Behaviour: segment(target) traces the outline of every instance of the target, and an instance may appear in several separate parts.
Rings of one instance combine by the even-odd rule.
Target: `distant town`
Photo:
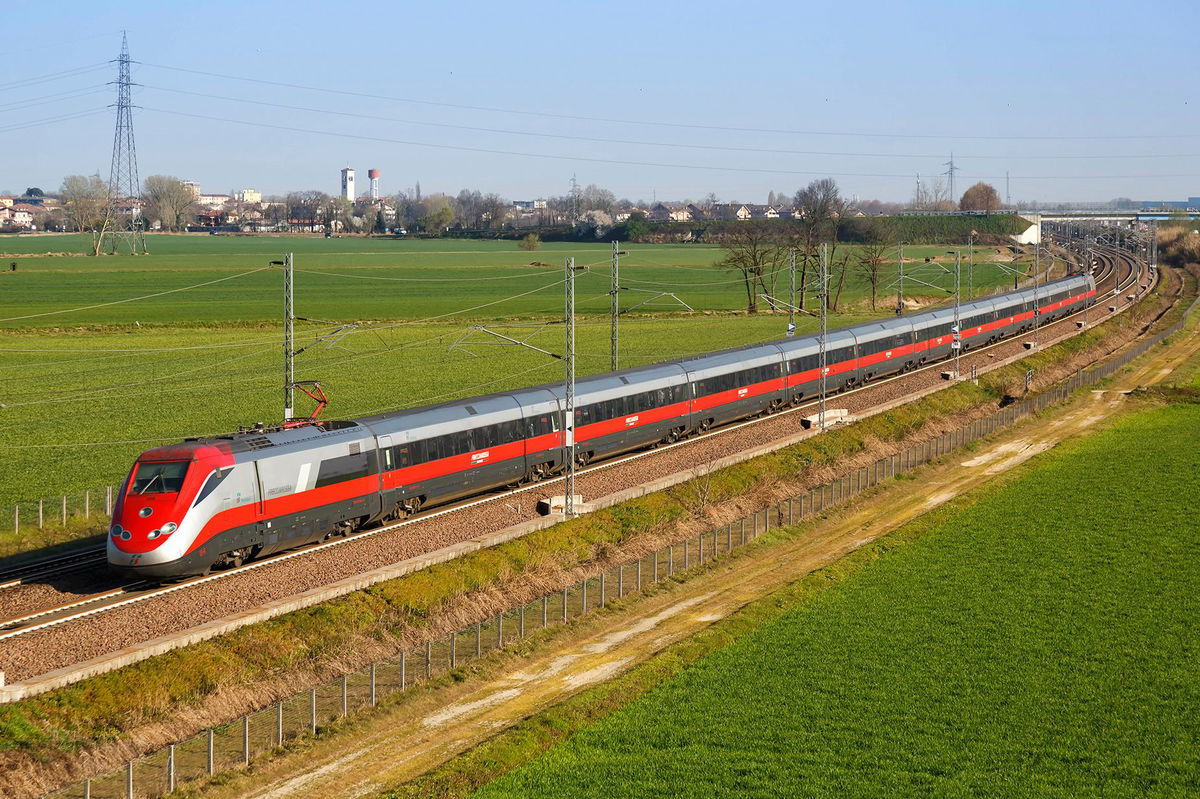
[[[147,177],[141,197],[96,197],[109,189],[99,178],[67,177],[57,192],[31,186],[20,194],[8,192],[0,196],[0,232],[42,231],[63,232],[89,230],[94,224],[84,217],[103,206],[111,207],[115,216],[136,216],[149,231],[359,234],[440,234],[450,231],[500,231],[583,225],[599,233],[636,217],[646,222],[742,221],[804,218],[795,194],[769,192],[764,203],[724,201],[712,193],[700,200],[654,201],[624,199],[597,185],[580,186],[572,179],[569,190],[561,196],[514,200],[465,188],[455,195],[437,192],[423,195],[419,184],[390,195],[381,191],[381,170],[368,169],[368,190],[359,193],[355,168],[342,168],[338,192],[332,194],[314,190],[267,196],[252,187],[224,193],[206,193],[198,182],[160,175]],[[1200,211],[1200,199],[1137,201],[1125,198],[1095,203],[1048,203],[1002,201],[992,187],[979,183],[956,200],[943,180],[934,179],[918,186],[908,203],[850,199],[844,213],[855,216],[875,216],[910,212],[1085,211]],[[71,210],[86,205],[91,209],[86,215]],[[984,186],[983,200],[971,191]]]

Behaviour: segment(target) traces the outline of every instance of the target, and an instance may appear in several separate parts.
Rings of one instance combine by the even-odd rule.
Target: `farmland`
[[[149,236],[150,255],[91,258],[49,253],[79,253],[86,246],[79,236],[0,237],[0,249],[19,269],[0,273],[0,368],[3,372],[0,504],[95,488],[119,480],[138,451],[162,442],[278,419],[282,402],[281,274],[268,265],[285,251],[296,252],[296,315],[313,321],[297,322],[296,379],[321,379],[332,401],[327,415],[346,417],[559,379],[560,363],[529,349],[483,343],[489,336],[469,329],[475,323],[516,325],[500,331],[555,353],[561,349],[562,262],[567,256],[590,268],[578,277],[580,374],[608,369],[609,244],[548,244],[531,254],[510,242],[192,236]],[[737,275],[713,267],[722,252],[712,247],[629,245],[621,259],[624,309],[651,300],[622,321],[622,367],[779,337],[785,322],[776,314],[744,315],[744,291]],[[850,324],[870,315],[865,284],[851,271],[835,325]],[[1005,284],[1011,279],[998,268],[981,266],[976,269],[977,286]],[[905,258],[946,257],[945,247],[909,247]],[[926,279],[949,284],[942,268],[925,266]],[[659,292],[671,292],[696,311],[690,311]],[[815,321],[801,316],[800,330],[813,329]],[[324,340],[344,323],[357,325]],[[467,333],[469,342],[451,349]]]
[[[937,512],[899,531],[883,558],[799,604],[752,634],[706,658],[648,695],[578,733],[542,757],[486,786],[477,796],[808,796],[1184,796],[1200,791],[1198,760],[1200,569],[1192,555],[1200,535],[1192,505],[1200,406],[1184,404],[1129,416],[1114,428],[1006,475],[1002,486],[981,492],[973,505]],[[1154,492],[1129,474],[1155,474]]]

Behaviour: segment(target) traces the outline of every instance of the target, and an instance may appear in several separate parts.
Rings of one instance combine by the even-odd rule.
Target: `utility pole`
[[[1011,209],[1011,198],[1009,177],[1009,173],[1010,172],[1006,171],[1005,178],[1006,192],[1006,196],[1005,200],[1006,208]]]
[[[899,252],[898,261],[897,303],[896,310],[896,315],[899,316],[903,315],[904,305],[904,263],[903,246],[904,242],[899,242],[898,247]]]
[[[1094,239],[1091,247],[1089,245],[1087,259],[1087,266],[1084,275],[1092,275],[1094,261]],[[1088,328],[1090,304],[1089,298],[1085,298],[1084,313],[1084,328]]]
[[[969,251],[968,274],[968,299],[973,299],[973,277],[974,255],[974,240],[976,235],[976,231],[972,230],[969,236]]]
[[[1040,227],[1037,241],[1035,243],[1035,299],[1033,341],[1033,347],[1036,351],[1039,348],[1038,337],[1040,322]]]
[[[295,354],[294,341],[294,292],[293,253],[285,253],[283,261],[271,261],[273,265],[283,266],[284,300],[284,345],[283,420],[286,422],[292,419],[294,414],[294,358]]]
[[[795,321],[796,297],[796,248],[791,248],[789,252],[789,297],[788,322],[786,336],[791,337],[795,335],[796,328]]]
[[[961,321],[961,251],[956,251],[955,270],[955,283],[954,298],[955,296],[953,339],[952,345],[955,355],[955,379],[960,380],[962,376],[960,359],[962,350]]]
[[[948,168],[947,172],[949,185],[949,198],[950,202],[955,202],[955,173],[957,169],[954,162],[954,156],[952,151],[950,158],[950,161],[945,164]]]
[[[565,476],[564,515],[568,519],[576,516],[574,507],[576,450],[575,443],[575,345],[574,316],[575,295],[574,286],[574,258],[567,257],[565,264],[564,324],[565,336],[563,357],[565,368],[564,390],[565,402],[563,435],[564,445]]]
[[[819,355],[820,377],[820,397],[818,421],[821,431],[826,428],[827,359],[827,304],[829,275],[828,274],[828,247],[827,243],[822,243],[820,252],[819,271],[819,278],[820,292],[819,296],[820,310],[820,351]]]
[[[618,357],[619,349],[618,342],[619,290],[619,262],[618,241],[614,240],[612,246],[611,280],[610,289],[610,315],[611,319],[610,348],[611,353],[610,368],[615,372],[618,368]]]

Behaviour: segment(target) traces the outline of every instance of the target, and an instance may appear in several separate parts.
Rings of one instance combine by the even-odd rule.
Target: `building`
[[[355,170],[349,167],[347,167],[341,170],[341,196],[352,203],[356,199],[355,188]]]
[[[195,181],[181,181],[183,185],[191,190],[194,198],[198,200],[201,195],[200,184]]]
[[[261,192],[248,188],[234,193],[233,198],[236,202],[247,204],[258,204],[262,202],[262,196]]]
[[[201,207],[208,209],[221,209],[230,201],[231,197],[227,194],[198,194],[196,200]]]

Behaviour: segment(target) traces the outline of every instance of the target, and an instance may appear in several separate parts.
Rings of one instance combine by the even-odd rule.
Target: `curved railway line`
[[[0,643],[89,618],[128,606],[234,578],[327,550],[464,512],[469,509],[501,503],[532,492],[551,493],[546,491],[559,480],[548,480],[451,504],[393,523],[283,553],[226,570],[162,585],[136,581],[0,620]],[[1123,301],[1127,295],[1142,293],[1150,284],[1139,284],[1140,275],[1134,255],[1111,249],[1098,251],[1094,273],[1099,291],[1091,321],[1100,321],[1111,316],[1110,304],[1123,311],[1130,303]],[[745,420],[670,444],[617,457],[576,471],[577,480],[673,450],[690,447],[796,414],[809,415],[818,403],[815,399],[774,414]],[[0,589],[88,568],[103,560],[104,547],[72,551],[60,556],[35,560],[0,572]],[[938,380],[937,374],[946,366],[941,360],[904,374],[870,382],[845,392],[841,397],[874,396],[883,387],[924,377],[926,386]],[[1004,347],[1020,349],[1019,340],[1010,337],[991,345],[977,347],[961,357],[965,360],[991,357],[989,352]],[[1054,340],[1065,338],[1076,328],[1077,315],[1044,326],[1041,331],[1056,331]],[[462,533],[460,541],[478,534],[474,528]],[[12,676],[20,678],[24,669],[16,669]],[[863,405],[879,404],[879,399]]]

